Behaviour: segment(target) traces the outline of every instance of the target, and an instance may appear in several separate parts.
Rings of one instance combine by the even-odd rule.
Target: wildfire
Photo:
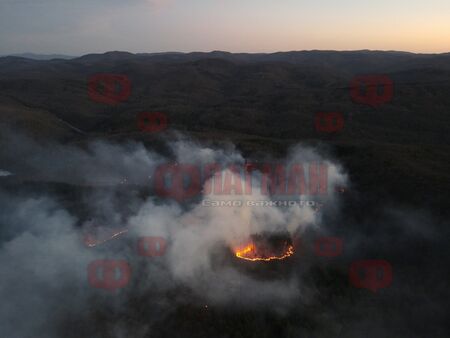
[[[123,234],[128,232],[128,229],[121,229],[121,230],[107,234],[107,235],[100,239],[95,236],[91,234],[87,234],[84,238],[84,244],[89,247],[94,247],[114,239],[119,236]]]
[[[259,247],[252,242],[245,247],[235,250],[235,254],[238,258],[251,261],[263,261],[282,260],[294,254],[294,246],[285,244],[284,249],[281,253],[277,254],[270,250],[266,248]]]

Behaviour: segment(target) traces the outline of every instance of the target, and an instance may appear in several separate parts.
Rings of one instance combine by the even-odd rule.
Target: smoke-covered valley
[[[217,53],[138,55],[119,53],[89,55],[71,60],[36,61],[13,57],[0,58],[0,296],[0,332],[6,337],[204,337],[447,337],[446,321],[448,246],[448,132],[448,55],[424,55],[372,52],[298,52],[267,55]],[[348,96],[348,81],[359,72],[387,72],[396,84],[394,99],[382,107],[357,106]],[[93,102],[87,89],[88,77],[97,72],[128,74],[134,87],[129,100],[116,106]],[[314,128],[314,111],[345,111],[345,127],[340,133],[320,134]],[[160,111],[168,115],[168,128],[162,132],[150,132],[137,129],[136,116],[143,111]]]

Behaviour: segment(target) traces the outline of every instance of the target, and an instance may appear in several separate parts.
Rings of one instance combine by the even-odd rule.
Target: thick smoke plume
[[[222,307],[233,305],[242,308],[265,308],[282,312],[299,303],[308,291],[302,284],[301,275],[297,273],[278,279],[261,279],[239,270],[224,257],[229,250],[254,234],[270,232],[287,232],[292,236],[300,234],[309,229],[321,229],[321,214],[311,206],[298,204],[280,207],[248,206],[247,201],[270,201],[272,196],[262,193],[260,170],[255,172],[251,194],[227,196],[214,194],[183,201],[161,198],[154,193],[152,177],[156,168],[165,163],[191,163],[202,168],[211,162],[223,165],[222,176],[231,175],[229,165],[245,166],[245,159],[232,145],[223,149],[205,147],[185,138],[167,142],[168,153],[163,154],[147,148],[142,143],[132,142],[121,145],[97,141],[81,147],[50,143],[41,144],[25,136],[10,134],[4,137],[0,156],[9,166],[1,169],[15,174],[1,179],[23,180],[25,189],[1,188],[0,201],[3,210],[0,217],[1,233],[0,264],[2,272],[1,285],[1,331],[8,337],[59,337],[64,330],[77,322],[89,324],[89,319],[107,308],[114,312],[127,307],[132,299],[139,299],[157,311],[145,326],[134,327],[133,337],[151,333],[152,323],[174,309],[177,302],[183,302],[183,295],[169,301],[167,294],[186,289],[191,297],[207,304]],[[132,278],[123,290],[108,291],[94,288],[88,283],[87,266],[97,259],[126,259],[132,268]],[[322,200],[324,208],[331,205],[335,209],[338,199],[332,188],[336,185],[346,184],[347,178],[340,166],[324,158],[312,149],[298,146],[291,150],[283,164],[318,162],[326,163],[328,170],[328,193]],[[104,244],[89,249],[83,242],[83,235],[99,226],[103,228],[126,229],[126,234]],[[160,257],[140,257],[136,251],[136,241],[145,236],[162,237],[167,241],[166,253]],[[80,187],[81,201],[66,200],[52,190],[43,188],[42,184]],[[119,337],[131,334],[126,324],[119,320],[107,327],[108,337]],[[241,200],[243,205],[235,206],[211,207],[205,205],[205,200]],[[82,324],[80,329],[83,334],[97,334],[95,325]],[[305,200],[306,196],[289,196],[289,199]],[[209,176],[203,185],[213,184]],[[142,187],[146,193],[138,192]]]

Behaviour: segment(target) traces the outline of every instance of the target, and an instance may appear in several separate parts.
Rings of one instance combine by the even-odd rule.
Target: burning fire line
[[[86,246],[90,247],[94,247],[114,239],[115,238],[129,231],[127,230],[129,229],[124,229],[122,230],[121,230],[112,234],[111,236],[107,238],[102,240],[98,240],[94,238],[90,235],[86,236],[84,242]]]
[[[258,251],[255,245],[256,244],[251,243],[242,249],[238,250],[235,250],[235,254],[238,258],[251,261],[263,261],[282,260],[294,254],[294,249],[292,245],[288,245],[287,249],[283,255],[279,256],[275,256],[263,257],[264,256],[257,257]]]

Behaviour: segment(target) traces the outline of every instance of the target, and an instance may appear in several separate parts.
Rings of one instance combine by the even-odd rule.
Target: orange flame
[[[119,236],[129,231],[125,228],[115,232],[110,233],[106,238],[99,239],[95,236],[91,234],[89,234],[85,235],[84,240],[84,244],[88,247],[94,247],[114,239]]]
[[[251,261],[263,261],[282,260],[294,254],[294,247],[291,245],[286,245],[284,251],[279,255],[274,255],[273,253],[269,253],[265,250],[258,249],[254,243],[251,243],[241,249],[236,249],[235,254],[238,258]]]

